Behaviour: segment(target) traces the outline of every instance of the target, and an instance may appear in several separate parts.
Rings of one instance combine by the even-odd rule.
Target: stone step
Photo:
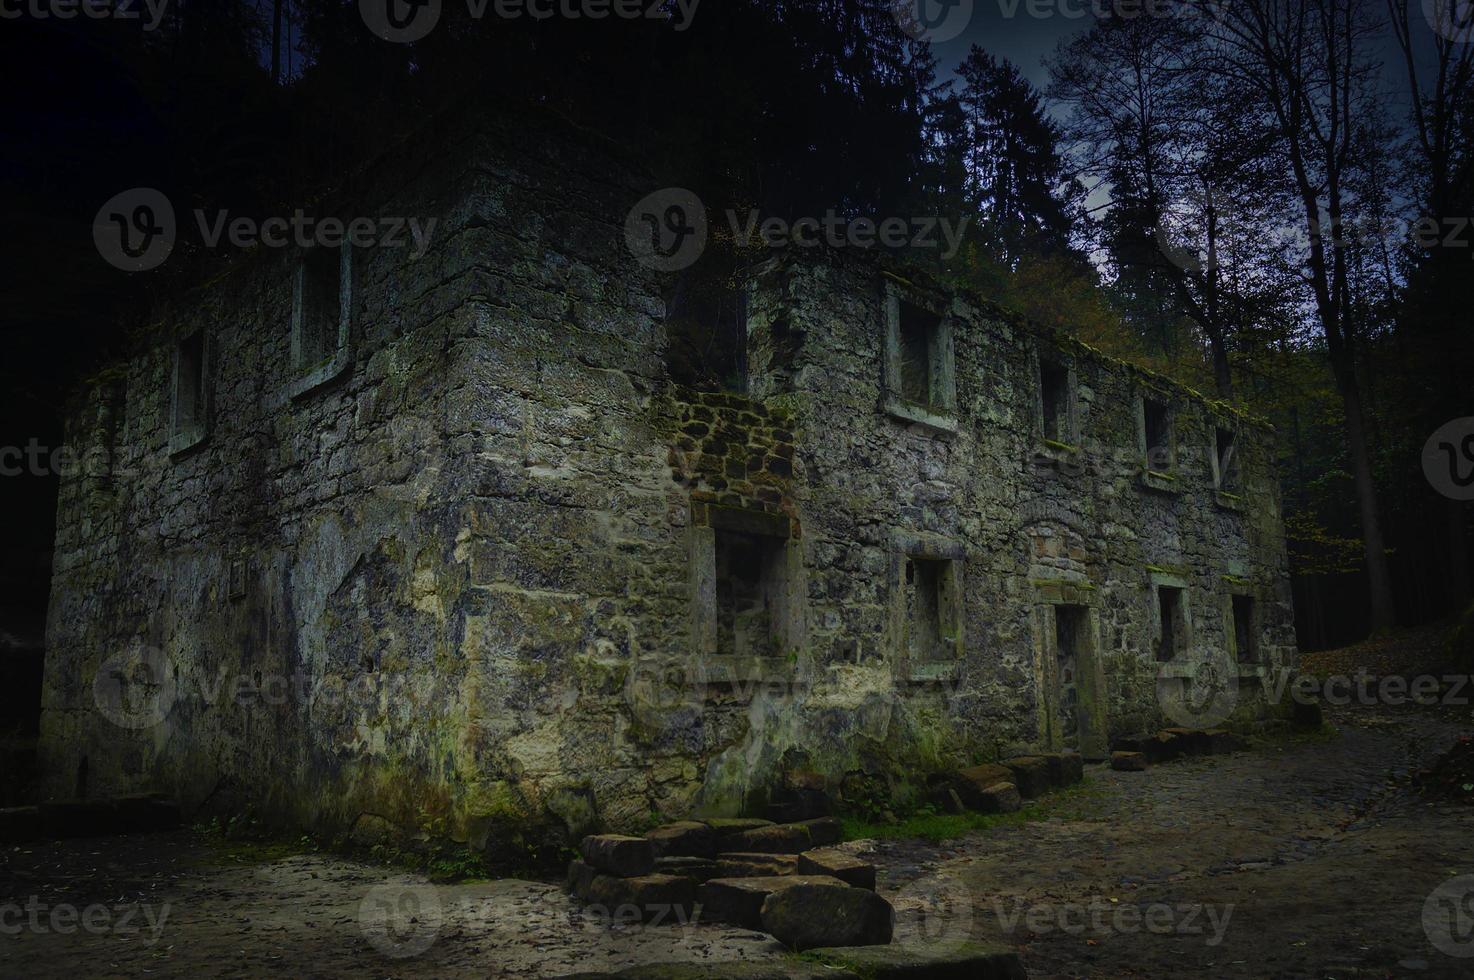
[[[1141,752],[1114,751],[1111,758],[1111,768],[1118,771],[1135,772],[1146,771],[1149,763],[1146,754]]]
[[[804,875],[817,875],[834,877],[854,887],[875,890],[876,884],[876,869],[874,865],[835,848],[818,848],[798,855],[797,873]]]
[[[654,857],[658,859],[664,857],[695,857],[710,858],[715,856],[718,850],[719,835],[705,823],[694,821],[681,821],[653,829],[644,836],[651,842]]]
[[[844,948],[816,948],[808,951],[808,957],[840,970],[847,970],[871,980],[1000,980],[1026,980],[1027,974],[1016,952],[997,947],[970,942],[940,950],[906,945],[868,946]]]
[[[1047,759],[1040,756],[1022,756],[1002,761],[1002,765],[1013,773],[1015,783],[1021,796],[1026,799],[1037,798],[1049,790],[1053,784],[1050,773],[1050,765]]]
[[[633,877],[622,877],[601,874],[594,877],[587,890],[586,911],[607,917],[611,924],[635,920],[654,925],[679,925],[693,922],[697,894],[695,881],[684,877],[655,874]]]
[[[882,945],[892,942],[895,915],[891,904],[872,891],[847,885],[834,879],[800,877],[798,884],[774,891],[765,898],[760,911],[762,929],[786,946],[799,951],[822,947],[840,947]]]
[[[721,853],[716,860],[717,872],[713,877],[760,877],[790,875],[797,873],[799,855],[789,854],[770,854],[746,852]]]
[[[844,888],[851,887],[836,879],[823,876],[782,876],[727,878],[711,879],[699,887],[697,896],[702,905],[702,922],[722,922],[757,930],[762,930],[762,906],[770,894],[801,884],[816,884]]]
[[[581,843],[580,850],[584,861],[601,873],[624,877],[634,877],[647,874],[652,870],[655,856],[652,844],[647,838],[613,834],[600,834],[585,837]]]

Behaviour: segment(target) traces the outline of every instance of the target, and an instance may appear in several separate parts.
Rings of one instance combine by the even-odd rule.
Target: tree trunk
[[[1461,611],[1470,596],[1470,581],[1466,532],[1465,505],[1463,501],[1448,499],[1446,503],[1448,554],[1449,563],[1446,586],[1453,612]]]
[[[271,64],[271,75],[273,84],[281,84],[280,61],[281,43],[282,6],[285,0],[273,0],[273,14]]]
[[[1389,629],[1395,625],[1395,614],[1390,576],[1365,430],[1359,386],[1354,369],[1341,358],[1333,358],[1333,368],[1342,397],[1348,446],[1351,461],[1364,547],[1364,555],[1370,595],[1370,622],[1372,633]]]

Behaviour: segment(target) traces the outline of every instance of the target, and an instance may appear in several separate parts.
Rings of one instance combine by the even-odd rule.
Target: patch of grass
[[[239,865],[257,865],[270,863],[303,854],[320,852],[323,848],[310,836],[274,835],[240,825],[234,820],[222,822],[218,817],[206,823],[197,824],[192,828],[209,849],[209,862]]]
[[[877,821],[858,816],[841,817],[846,840],[871,838],[888,839],[921,839],[938,842],[1002,826],[1013,826],[1057,817],[1064,820],[1087,821],[1095,818],[1103,787],[1088,780],[1069,788],[1052,792],[1039,799],[1027,802],[1023,808],[1013,813],[997,814],[966,813],[962,814],[938,813],[933,807],[924,806],[892,823]]]

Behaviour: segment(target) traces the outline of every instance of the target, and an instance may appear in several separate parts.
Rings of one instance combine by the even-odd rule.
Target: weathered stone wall
[[[1208,661],[1231,673],[1224,608],[1230,590],[1253,592],[1262,659],[1287,664],[1294,656],[1282,529],[1266,431],[1169,385],[1028,329],[975,300],[883,276],[874,263],[834,255],[766,264],[749,283],[749,394],[691,393],[667,382],[659,283],[622,248],[622,218],[644,189],[618,149],[556,128],[484,126],[433,133],[397,151],[354,187],[361,213],[439,218],[427,255],[384,249],[355,253],[351,361],[341,377],[295,398],[289,360],[293,254],[262,254],[179,302],[158,321],[159,340],[86,395],[69,439],[111,448],[113,477],[67,480],[60,504],[43,726],[43,761],[53,795],[158,787],[197,803],[223,795],[316,829],[503,841],[545,816],[572,832],[754,804],[784,768],[917,779],[929,769],[1077,739],[1058,719],[1052,602],[1082,606],[1099,655],[1075,683],[1101,734],[1158,722],[1152,576],[1187,586],[1192,642],[1175,669],[1191,677]],[[933,377],[944,404],[936,411],[896,403],[887,339],[894,294],[944,314]],[[213,412],[205,441],[182,454],[168,451],[173,338],[207,327]],[[1146,385],[1171,398],[1178,450],[1169,478],[1142,478],[1137,393]],[[1039,437],[1039,352],[1067,361],[1076,381],[1073,442]],[[1244,481],[1237,498],[1213,492],[1210,458],[1215,423],[1237,430]],[[922,645],[907,561],[941,598],[934,634]],[[132,712],[99,710],[96,679],[103,665]],[[1256,710],[1250,686],[1238,711]]]

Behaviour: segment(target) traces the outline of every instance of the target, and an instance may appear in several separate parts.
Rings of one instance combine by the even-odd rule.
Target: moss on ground
[[[877,838],[882,839],[916,838],[938,842],[1003,826],[1013,826],[1054,818],[1075,821],[1097,820],[1104,787],[1088,779],[1084,782],[1028,802],[1017,812],[1002,814],[965,813],[961,814],[940,813],[930,806],[921,806],[892,823],[859,816],[841,817],[846,840]]]

